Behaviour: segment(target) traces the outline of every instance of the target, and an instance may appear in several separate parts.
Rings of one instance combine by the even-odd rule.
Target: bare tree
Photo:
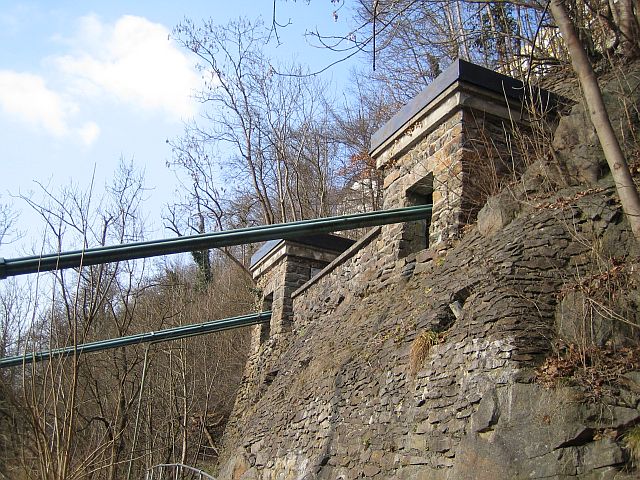
[[[6,392],[0,391],[0,443],[8,447],[0,458],[0,476],[5,465],[10,478],[39,478],[44,480],[141,478],[147,468],[161,462],[206,463],[216,459],[220,430],[232,409],[234,394],[242,374],[248,342],[248,331],[237,331],[154,346],[118,348],[91,355],[74,355],[33,364],[25,369],[2,371]],[[216,284],[202,286],[195,279],[194,269],[172,268],[149,277],[145,263],[138,261],[87,267],[41,275],[33,298],[40,299],[28,336],[20,337],[20,344],[15,344],[15,335],[4,335],[28,315],[15,307],[23,305],[16,290],[13,296],[2,295],[0,305],[5,353],[49,349],[237,315],[253,308],[251,284],[227,257],[212,257],[211,269]],[[26,199],[46,223],[48,248],[64,250],[81,244],[84,248],[142,240],[141,202],[144,196],[143,179],[130,164],[123,164],[100,195],[92,186],[85,189],[72,185],[56,191],[42,189],[43,199]]]
[[[344,204],[344,211],[365,211],[376,210],[382,207],[383,173],[376,168],[375,161],[369,154],[371,137],[393,114],[398,107],[393,100],[385,96],[385,90],[379,89],[366,80],[366,75],[355,75],[354,80],[354,85],[350,95],[351,101],[333,109],[334,123],[332,127],[334,139],[341,145],[344,152],[342,156],[343,165],[341,170],[344,186],[341,192],[339,201]]]
[[[629,57],[637,57],[640,52],[640,22],[638,16],[638,6],[636,0],[621,0],[614,3],[614,8],[617,8],[616,15],[622,42],[622,49],[625,55]]]
[[[330,115],[325,102],[325,86],[307,74],[300,66],[293,64],[282,67],[273,64],[262,52],[268,33],[261,22],[251,22],[242,19],[223,26],[215,26],[210,20],[199,27],[187,20],[175,30],[183,45],[199,56],[205,84],[196,97],[206,105],[210,105],[202,119],[188,125],[183,138],[171,142],[175,155],[170,164],[187,174],[192,202],[191,212],[194,219],[204,219],[205,229],[219,228],[223,225],[238,225],[240,220],[265,224],[301,219],[330,213],[330,197],[335,189],[337,166],[335,161],[337,146],[329,134]],[[194,224],[204,224],[198,220],[194,220]]]
[[[227,171],[248,181],[259,204],[264,223],[274,223],[276,216],[267,187],[269,170],[264,158],[263,141],[259,127],[260,116],[258,110],[257,83],[267,72],[269,65],[261,54],[259,46],[265,40],[261,23],[253,24],[245,20],[234,21],[225,26],[217,26],[210,20],[198,28],[193,22],[186,20],[174,30],[183,45],[197,55],[201,62],[199,66],[205,83],[204,87],[195,97],[203,103],[213,105],[205,114],[206,125],[193,127],[198,134],[190,136],[208,142],[216,142],[230,150],[236,169]]]
[[[556,50],[557,38],[554,29],[548,26],[544,4],[536,1],[524,2],[479,2],[471,0],[444,1],[440,0],[419,1],[413,0],[378,0],[374,2],[357,1],[355,17],[357,27],[340,37],[327,37],[316,31],[313,36],[320,45],[350,56],[359,51],[368,54],[373,70],[367,75],[397,103],[404,104],[425,87],[454,59],[462,58],[511,75],[523,76],[539,65],[557,64],[559,60],[548,53]],[[544,42],[539,42],[541,29],[544,33]]]
[[[147,468],[159,463],[179,462],[193,464],[213,462],[217,456],[221,431],[230,413],[243,370],[248,343],[248,330],[236,330],[204,337],[160,344],[150,354],[151,359],[145,391],[141,396],[140,413],[140,441],[131,458],[140,458]],[[238,275],[235,265],[225,258],[213,263],[212,268],[216,283],[202,288],[193,280],[193,270],[173,267],[157,277],[154,286],[148,289],[141,301],[141,311],[164,327],[191,323],[196,319],[223,318],[243,313],[250,309],[253,301],[250,285],[244,277]]]
[[[113,353],[99,380],[95,377],[97,365],[87,357],[75,355],[68,359],[55,359],[32,366],[24,372],[22,390],[23,403],[31,434],[23,441],[32,443],[36,454],[32,466],[42,479],[107,478],[118,478],[124,454],[124,436],[135,391],[138,360],[119,349]],[[42,282],[51,293],[51,305],[39,313],[40,321],[31,326],[36,333],[46,326],[46,347],[50,349],[62,346],[74,345],[109,336],[121,336],[130,331],[136,300],[136,292],[141,291],[144,267],[140,262],[124,262],[119,264],[84,267],[68,272],[58,272],[50,276],[53,282]],[[84,248],[112,243],[125,243],[141,238],[143,227],[140,221],[139,206],[144,192],[142,176],[136,173],[132,166],[122,163],[111,184],[107,185],[103,196],[96,195],[92,186],[84,191],[73,185],[62,190],[59,194],[43,189],[44,201],[27,200],[46,222],[50,247],[61,250],[71,242]],[[24,348],[38,349],[40,335],[34,335],[35,340]]]
[[[17,213],[12,208],[11,204],[0,203],[0,245],[11,243],[16,235],[15,224],[18,217]]]
[[[224,213],[219,192],[214,183],[215,175],[213,170],[214,164],[210,159],[205,149],[206,142],[199,138],[195,137],[195,128],[187,130],[184,136],[174,141],[166,140],[172,147],[173,159],[167,162],[167,166],[183,171],[186,175],[186,180],[182,182],[181,187],[184,199],[167,207],[168,213],[164,216],[165,226],[179,236],[187,234],[201,234],[208,231],[223,230]],[[192,252],[191,254],[198,268],[202,281],[207,284],[213,280],[211,266],[211,252],[206,250]],[[227,247],[223,251],[244,268],[243,263],[237,260]]]

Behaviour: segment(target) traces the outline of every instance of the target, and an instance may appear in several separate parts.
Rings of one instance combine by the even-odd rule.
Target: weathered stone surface
[[[556,328],[559,335],[569,343],[573,343],[592,342],[597,345],[603,346],[606,341],[612,338],[616,324],[612,322],[610,318],[606,318],[597,308],[593,308],[592,299],[583,292],[579,291],[569,291],[562,299],[558,306],[556,318]]]
[[[252,467],[239,477],[239,480],[259,480],[258,471],[255,467]]]
[[[492,414],[492,425],[476,432],[471,431],[462,439],[453,471],[453,478],[542,478],[554,475],[575,475],[578,461],[573,447],[591,442],[593,438],[593,429],[586,427],[581,419],[586,414],[581,411],[581,404],[571,400],[572,392],[566,389],[546,390],[535,384],[515,384],[497,389],[488,409]],[[486,424],[487,410],[481,408],[477,411],[483,417],[481,421],[472,420],[472,425]],[[479,470],[473,469],[473,464],[482,466]]]
[[[606,168],[606,162],[595,131],[587,112],[581,103],[573,107],[570,114],[561,118],[559,125],[556,131],[552,147],[557,150],[558,155],[567,166],[568,171],[574,172],[574,183],[586,182],[594,184],[603,176]]]
[[[489,197],[485,205],[478,213],[477,221],[478,225],[478,229],[481,234],[486,236],[495,234],[511,222],[515,217],[519,210],[519,206],[518,201],[514,198],[513,193],[507,190],[500,194],[495,196]]]
[[[414,465],[400,468],[395,475],[398,480],[447,480],[447,470],[442,469],[437,470],[422,466],[412,466]]]
[[[363,473],[365,477],[373,477],[380,473],[381,469],[376,465],[372,464],[368,464],[363,467]]]
[[[572,175],[575,183],[585,182],[594,184],[605,175],[608,169],[604,155],[587,109],[583,103],[578,103],[571,110],[570,114],[562,117],[554,135],[553,146],[561,162],[566,164],[566,171]],[[623,78],[614,78],[607,81],[603,88],[603,97],[606,108],[610,115],[611,123],[621,144],[633,142],[629,137],[630,121],[635,121],[637,126],[637,120],[625,115],[629,108],[638,104],[640,97],[640,89],[638,89],[640,74],[638,66],[634,66],[632,71],[628,72]]]
[[[234,454],[228,462],[224,464],[219,473],[220,477],[223,478],[233,480],[239,480],[251,467],[245,451],[241,448],[235,450]]]
[[[599,469],[606,467],[621,466],[625,461],[625,457],[620,445],[609,438],[605,438],[588,444],[583,448],[582,455],[584,459],[584,463],[581,470],[588,472],[592,470]]]

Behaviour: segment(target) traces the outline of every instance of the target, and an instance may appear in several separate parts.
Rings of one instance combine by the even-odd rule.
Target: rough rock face
[[[594,128],[590,120],[588,111],[584,103],[577,103],[568,115],[562,118],[556,130],[553,141],[553,147],[561,161],[565,164],[574,184],[586,182],[590,184],[594,184],[607,173],[608,169],[601,147]],[[637,147],[638,140],[629,126],[634,125],[636,132],[638,125],[638,114],[640,106],[640,64],[628,65],[624,77],[618,72],[614,72],[613,77],[603,81],[603,98],[613,127],[621,144],[629,151],[634,151]]]
[[[390,263],[379,238],[373,240],[357,254],[358,261],[345,262],[295,300],[294,327],[274,368],[277,373],[253,404],[242,408],[226,429],[221,479],[350,479],[354,478],[411,479],[637,478],[621,439],[626,430],[640,421],[640,384],[634,383],[640,373],[626,372],[629,382],[611,382],[596,399],[568,377],[552,390],[537,383],[535,370],[554,350],[558,332],[573,331],[573,340],[603,344],[633,335],[635,330],[615,320],[617,313],[629,321],[638,321],[638,286],[637,249],[629,233],[611,184],[601,182],[594,188],[572,187],[542,201],[531,188],[527,202],[509,213],[510,220],[481,233],[475,228],[443,255],[424,251]],[[433,345],[425,351],[414,378],[409,375],[413,346],[421,333],[429,333]],[[575,305],[591,305],[590,300],[608,307],[589,317]],[[611,283],[602,272],[618,271]],[[615,296],[616,287],[633,293]]]

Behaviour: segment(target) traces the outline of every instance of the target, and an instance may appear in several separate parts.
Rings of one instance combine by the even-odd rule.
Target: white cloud
[[[0,70],[0,108],[6,113],[36,128],[40,128],[57,137],[63,137],[69,133],[68,116],[78,110],[77,106],[72,102],[66,99],[56,92],[48,88],[43,78],[37,75],[6,70]]]
[[[94,122],[88,122],[77,130],[78,135],[86,146],[91,146],[98,137],[100,133],[100,127]]]
[[[136,16],[123,16],[112,24],[102,22],[96,15],[81,17],[76,33],[69,37],[56,37],[71,53],[48,58],[46,75],[12,70],[0,70],[0,112],[14,121],[27,124],[56,138],[71,138],[88,146],[92,145],[100,135],[101,129],[97,123],[85,117],[90,114],[90,99],[106,99],[112,103],[114,98],[135,108],[164,113],[165,118],[172,120],[186,119],[195,114],[196,104],[190,96],[199,83],[199,78],[189,60],[169,38],[169,32],[164,26]]]
[[[65,96],[49,88],[43,78],[35,74],[18,72],[7,70],[0,70],[0,110],[15,121],[26,123],[36,130],[44,131],[48,134],[57,138],[73,137],[81,140],[84,145],[89,146],[97,139],[100,133],[100,127],[94,122],[86,122],[82,126],[74,128],[71,126],[73,118],[79,111],[77,103]]]
[[[112,25],[106,24],[94,15],[81,18],[80,27],[72,42],[76,50],[73,54],[53,58],[54,62],[63,72],[72,77],[74,84],[84,96],[107,93],[122,101],[144,109],[165,111],[173,119],[183,119],[195,114],[195,104],[191,97],[193,89],[197,87],[199,79],[189,60],[169,38],[169,31],[163,26],[138,16],[123,16]]]

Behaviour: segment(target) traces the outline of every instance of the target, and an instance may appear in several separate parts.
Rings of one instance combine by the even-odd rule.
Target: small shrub
[[[640,369],[640,348],[634,347],[620,347],[616,348],[610,343],[603,347],[591,346],[585,348],[574,344],[563,346],[557,354],[548,357],[536,370],[536,381],[547,389],[562,385],[575,385],[582,390],[587,400],[595,402],[620,387],[620,379],[624,373],[635,370]]]

